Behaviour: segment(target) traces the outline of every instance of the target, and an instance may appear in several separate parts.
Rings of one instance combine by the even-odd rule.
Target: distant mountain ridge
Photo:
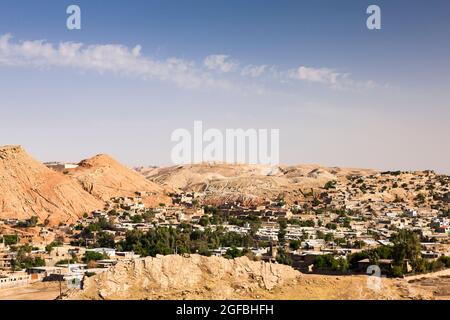
[[[184,165],[160,168],[139,169],[139,172],[146,176],[149,180],[176,190],[187,192],[201,192],[207,194],[206,200],[223,201],[238,201],[257,203],[268,198],[273,199],[281,195],[287,200],[301,198],[303,190],[310,190],[314,188],[322,188],[328,181],[345,179],[349,175],[369,175],[378,172],[370,169],[326,167],[318,165],[278,166],[238,164],[216,164],[204,163],[202,164]]]

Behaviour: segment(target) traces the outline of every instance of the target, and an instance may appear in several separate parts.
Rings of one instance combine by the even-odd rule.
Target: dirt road
[[[2,289],[0,289],[0,300],[55,300],[59,296],[60,290],[58,282],[38,282],[25,287]],[[63,290],[65,290],[65,285],[63,285]]]

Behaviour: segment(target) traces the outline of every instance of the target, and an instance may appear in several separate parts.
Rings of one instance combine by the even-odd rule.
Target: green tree
[[[276,260],[278,263],[287,265],[292,266],[293,262],[291,257],[290,256],[284,249],[279,249],[277,253]]]
[[[144,219],[142,215],[135,215],[130,218],[130,219],[132,223],[142,223]]]
[[[34,267],[38,267],[45,266],[45,260],[40,257],[32,257],[31,252],[33,248],[29,245],[25,245],[16,248],[16,255],[11,264],[12,269],[15,270],[19,270],[26,269]]]
[[[442,263],[446,268],[450,268],[450,257],[448,256],[442,256],[438,258],[438,261],[442,262]]]
[[[100,252],[90,251],[86,251],[83,261],[86,263],[88,263],[92,261],[96,261],[104,259],[106,259],[109,257],[105,254]]]
[[[95,247],[108,248],[115,248],[115,242],[114,237],[112,234],[105,232],[100,232],[98,236],[97,237],[97,241],[95,245]]]
[[[325,184],[324,189],[326,189],[326,190],[335,188],[335,186],[337,182],[335,181],[329,181]]]
[[[333,233],[327,233],[324,238],[325,241],[328,242],[332,242],[334,240],[334,236]]]
[[[298,240],[293,240],[291,241],[290,241],[289,245],[292,250],[298,250],[300,248],[301,244],[302,243]]]
[[[312,202],[312,206],[315,207],[319,206],[321,202],[316,198],[314,198]]]
[[[394,245],[392,254],[393,256],[394,264],[399,267],[404,265],[404,260],[407,259],[412,264],[413,268],[417,263],[420,258],[420,253],[421,249],[419,237],[413,232],[409,230],[401,230],[391,238]]]
[[[325,227],[328,229],[335,230],[337,229],[337,225],[334,223],[327,223]]]
[[[287,221],[285,220],[279,220],[279,225],[278,240],[281,246],[283,246],[285,243],[285,238],[287,231],[286,232],[287,226]]]
[[[45,247],[46,250],[49,254],[55,247],[59,247],[63,245],[62,241],[56,240],[52,242]]]
[[[209,225],[210,223],[209,217],[206,215],[205,215],[201,217],[199,221],[199,223],[200,225],[205,227]]]
[[[228,259],[232,259],[243,256],[244,254],[242,250],[240,250],[234,246],[232,246],[227,250],[225,255],[223,256]]]
[[[17,235],[3,235],[3,239],[5,243],[5,245],[9,246],[17,244],[19,241],[19,236]]]

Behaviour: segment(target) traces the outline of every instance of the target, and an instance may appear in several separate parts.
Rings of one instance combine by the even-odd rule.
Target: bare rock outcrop
[[[119,262],[116,266],[104,273],[85,279],[83,290],[71,294],[68,299],[199,299],[213,299],[254,298],[259,293],[268,292],[279,286],[293,282],[300,277],[301,273],[285,265],[251,261],[246,257],[230,260],[220,257],[206,257],[198,255],[183,256],[177,255],[149,257],[126,262]]]

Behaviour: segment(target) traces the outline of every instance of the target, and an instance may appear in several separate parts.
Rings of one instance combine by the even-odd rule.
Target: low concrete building
[[[31,276],[23,272],[19,272],[17,273],[6,274],[2,275],[0,273],[0,289],[17,287],[26,286],[31,282]]]

